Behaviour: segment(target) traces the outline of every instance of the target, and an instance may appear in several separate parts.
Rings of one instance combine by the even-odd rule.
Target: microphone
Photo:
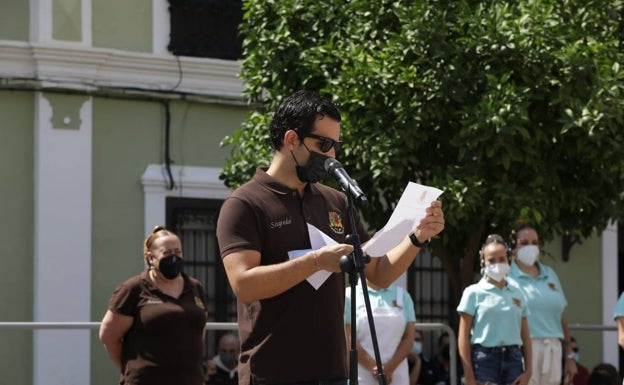
[[[359,186],[348,174],[341,163],[335,159],[331,158],[327,158],[324,163],[324,167],[328,174],[337,180],[342,190],[347,194],[351,195],[357,205],[364,207],[368,205],[368,201],[365,195],[362,191]]]

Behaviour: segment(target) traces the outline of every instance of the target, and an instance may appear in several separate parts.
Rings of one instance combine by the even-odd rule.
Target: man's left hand
[[[438,234],[444,229],[445,224],[441,201],[435,200],[426,210],[426,215],[413,230],[417,238],[420,242],[424,242]]]

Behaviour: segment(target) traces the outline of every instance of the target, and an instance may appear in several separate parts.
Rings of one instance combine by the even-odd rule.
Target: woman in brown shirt
[[[180,239],[175,234],[162,226],[158,226],[146,239],[144,245],[144,256],[148,269],[122,283],[115,290],[110,300],[108,309],[102,321],[99,335],[112,361],[121,371],[120,385],[157,385],[162,384],[201,385],[203,381],[202,363],[204,358],[204,345],[205,325],[207,320],[205,294],[201,284],[181,271],[183,258]]]

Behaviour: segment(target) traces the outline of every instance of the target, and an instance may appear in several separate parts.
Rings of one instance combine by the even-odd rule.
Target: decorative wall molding
[[[232,191],[218,178],[222,168],[187,166],[171,166],[171,173],[176,187],[171,190],[167,189],[168,178],[165,166],[161,164],[149,164],[141,177],[145,200],[144,225],[145,233],[149,234],[155,225],[166,223],[166,197],[214,199],[223,200],[229,196]]]
[[[83,45],[66,43],[31,44],[26,42],[8,41],[0,40],[0,84],[0,88],[8,88],[26,84],[36,84],[43,88],[70,89],[74,90],[93,91],[104,89],[116,89],[137,92],[152,92],[178,94],[188,94],[242,102],[243,81],[238,77],[240,62],[208,58],[178,57],[171,55],[143,53],[101,48],[88,48]]]

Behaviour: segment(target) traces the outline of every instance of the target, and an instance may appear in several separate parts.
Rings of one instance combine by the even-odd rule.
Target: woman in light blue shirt
[[[566,382],[571,381],[576,374],[577,370],[574,353],[570,344],[570,336],[567,323],[563,313],[568,304],[558,277],[553,269],[539,261],[539,239],[537,231],[524,223],[520,223],[512,234],[513,262],[510,269],[509,278],[510,284],[518,287],[524,292],[530,311],[528,318],[528,324],[531,337],[533,361],[533,374],[529,385],[559,385],[562,380],[562,367],[561,362],[565,358],[564,371]]]
[[[527,385],[531,376],[532,360],[530,338],[527,322],[528,309],[522,291],[508,284],[505,278],[509,270],[509,262],[508,247],[500,235],[494,234],[489,236],[481,248],[480,255],[483,277],[479,282],[468,287],[464,291],[457,309],[460,316],[458,339],[458,348],[464,371],[464,385],[486,384],[505,385],[509,384],[520,385]]]
[[[620,346],[624,349],[624,293],[623,291],[618,300],[614,309],[613,317],[617,324],[618,330],[618,342]]]

